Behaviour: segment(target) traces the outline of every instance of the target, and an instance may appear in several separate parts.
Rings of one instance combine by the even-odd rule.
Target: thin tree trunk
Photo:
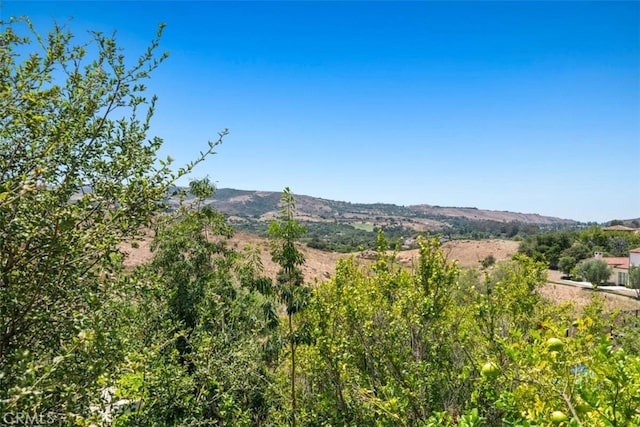
[[[295,427],[296,423],[296,404],[295,381],[295,344],[292,333],[293,330],[292,325],[292,316],[290,313],[288,317],[289,323],[289,332],[291,352],[291,392],[292,414],[292,427]]]

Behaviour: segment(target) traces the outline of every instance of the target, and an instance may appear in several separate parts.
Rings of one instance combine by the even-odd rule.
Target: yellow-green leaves
[[[44,390],[43,394],[33,394],[20,406],[0,408],[0,412],[18,409],[28,411],[46,402],[47,407],[80,413],[86,410],[84,398],[95,392],[95,379],[117,358],[125,340],[117,336],[113,308],[121,298],[114,284],[122,277],[122,255],[119,251],[119,244],[138,235],[162,209],[168,186],[180,176],[156,161],[161,140],[147,136],[154,108],[153,98],[148,102],[144,82],[163,59],[157,52],[157,39],[129,68],[113,36],[93,33],[90,41],[77,41],[68,29],[55,25],[47,35],[40,35],[27,19],[2,22],[0,30],[0,214],[0,371],[10,374],[0,379],[0,402],[16,402],[12,390],[33,389]],[[36,368],[32,373],[47,372],[46,376],[22,375],[22,353],[27,347],[30,351],[27,360]],[[217,140],[189,168],[212,153]],[[86,324],[80,325],[74,313],[83,313]],[[79,331],[96,331],[81,337]],[[78,347],[66,347],[76,341]],[[66,349],[74,351],[67,358]],[[63,354],[64,360],[54,359]]]

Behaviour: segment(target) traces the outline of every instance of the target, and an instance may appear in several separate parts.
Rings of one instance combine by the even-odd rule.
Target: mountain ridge
[[[428,229],[447,223],[447,218],[462,218],[473,221],[493,221],[503,223],[515,222],[536,225],[578,225],[578,221],[532,213],[525,213],[484,209],[472,207],[445,207],[427,204],[422,204],[405,206],[388,203],[352,203],[299,194],[294,194],[296,200],[297,214],[300,219],[315,221],[329,221],[337,219],[369,222],[374,223],[378,222],[387,223],[390,218],[405,218],[408,222],[421,223]],[[281,193],[277,192],[254,190],[241,190],[229,188],[219,188],[211,198],[211,204],[222,213],[233,216],[246,217],[261,220],[268,220],[277,215],[279,201]]]

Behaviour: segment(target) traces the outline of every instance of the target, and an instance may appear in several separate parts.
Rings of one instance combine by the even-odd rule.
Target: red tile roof
[[[630,253],[640,253],[640,248],[636,248],[631,250],[630,249]]]
[[[609,266],[622,269],[629,269],[629,258],[627,257],[603,257],[605,258],[600,258],[605,261]]]

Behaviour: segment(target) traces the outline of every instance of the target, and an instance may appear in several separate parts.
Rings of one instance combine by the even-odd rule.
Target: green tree
[[[339,261],[334,278],[316,288],[310,309],[303,314],[314,334],[315,345],[304,348],[301,354],[301,366],[305,388],[312,393],[303,396],[302,403],[309,420],[319,420],[328,425],[421,425],[433,410],[443,410],[445,403],[454,410],[463,406],[466,397],[465,378],[460,373],[462,354],[456,354],[457,319],[452,309],[457,286],[457,268],[445,260],[437,240],[419,240],[420,259],[413,273],[400,268],[381,234],[378,241],[378,257],[373,264],[360,264],[353,258]]]
[[[593,255],[592,251],[582,242],[577,241],[572,244],[572,246],[564,250],[561,255],[564,256],[572,257],[578,261],[589,258]]]
[[[213,194],[213,186],[206,180],[191,181],[190,190],[196,197],[192,204],[159,221],[153,245],[154,257],[150,265],[140,266],[138,274],[153,278],[149,285],[157,302],[150,305],[149,292],[141,293],[135,298],[129,298],[134,319],[152,318],[156,321],[133,324],[129,333],[144,338],[133,342],[126,359],[138,363],[125,363],[119,373],[112,380],[117,398],[142,402],[136,413],[117,418],[120,425],[183,425],[195,422],[228,425],[256,425],[266,419],[270,407],[276,399],[271,396],[271,377],[264,365],[264,349],[261,344],[277,325],[270,303],[271,283],[261,276],[261,266],[249,252],[238,253],[227,243],[233,231],[222,215],[208,206],[201,207],[204,198]],[[144,387],[137,383],[144,377]]]
[[[564,251],[568,250],[572,245],[575,239],[574,233],[563,231],[556,231],[528,237],[520,244],[519,252],[524,254],[539,261],[548,262],[551,269],[558,269],[558,263],[561,256],[564,255]]]
[[[622,257],[628,255],[630,247],[630,243],[628,236],[620,235],[614,235],[609,237],[607,243],[607,251],[613,256]]]
[[[584,261],[577,266],[577,272],[580,277],[591,283],[594,288],[596,288],[601,284],[609,279],[612,273],[612,269],[607,264],[604,260],[598,259]]]
[[[286,309],[288,321],[288,335],[287,340],[289,345],[290,357],[291,422],[295,427],[296,419],[296,349],[299,344],[305,341],[304,331],[294,327],[294,315],[304,310],[308,303],[310,295],[309,287],[304,286],[304,278],[301,268],[305,261],[304,255],[296,246],[296,241],[305,234],[306,228],[295,220],[295,198],[287,186],[283,192],[280,204],[280,216],[269,224],[268,233],[272,240],[271,250],[272,260],[278,264],[280,268],[277,274],[276,292]]]
[[[578,321],[568,306],[555,306],[541,297],[537,289],[546,282],[544,264],[521,255],[508,262],[499,263],[483,277],[476,271],[466,271],[458,278],[457,267],[447,264],[436,242],[420,242],[421,259],[415,272],[400,268],[383,240],[379,242],[378,259],[372,264],[360,264],[353,258],[339,262],[333,280],[317,285],[309,308],[303,315],[314,332],[314,344],[300,350],[301,391],[300,403],[306,422],[328,425],[424,425],[429,426],[532,425],[551,425],[556,421],[569,425],[636,425],[640,419],[637,398],[640,359],[625,350],[637,348],[637,343],[610,342],[605,326],[611,323],[598,300],[584,309]]]
[[[490,254],[482,260],[479,261],[481,265],[484,269],[486,269],[494,265],[496,261],[495,256],[494,258],[493,254]]]
[[[125,340],[116,334],[117,324],[113,320],[116,313],[122,260],[119,244],[139,235],[162,209],[169,185],[209,155],[220,140],[211,143],[196,161],[174,173],[167,162],[157,158],[162,139],[146,137],[155,106],[155,97],[147,98],[145,82],[167,55],[156,53],[162,26],[147,50],[135,62],[126,61],[114,38],[94,31],[89,41],[76,42],[70,31],[55,25],[46,36],[41,36],[27,20],[0,22],[0,370],[0,411],[36,409],[67,412],[82,411],[97,385],[97,378],[117,362]]]
[[[587,229],[580,232],[578,237],[579,241],[583,243],[590,248],[592,253],[596,251],[602,252],[606,250],[608,235],[598,226],[592,226]]]
[[[578,265],[578,261],[575,257],[564,255],[566,256],[562,256],[559,260],[558,265],[559,270],[569,276],[570,276],[574,268]]]
[[[604,328],[605,321],[600,300],[584,308],[582,316],[573,322],[563,314],[553,319],[547,316],[539,318],[540,324],[527,332],[523,340],[509,340],[503,347],[506,363],[499,379],[492,383],[487,383],[482,392],[492,399],[494,405],[502,411],[502,420],[508,425],[552,425],[562,417],[566,420],[560,425],[609,426],[637,425],[640,420],[640,403],[636,398],[640,385],[640,358],[629,354],[616,343],[612,343]],[[569,328],[565,327],[569,322],[574,324]]]
[[[635,290],[637,299],[640,299],[640,266],[630,266],[629,273],[629,284],[628,284],[630,288]]]

